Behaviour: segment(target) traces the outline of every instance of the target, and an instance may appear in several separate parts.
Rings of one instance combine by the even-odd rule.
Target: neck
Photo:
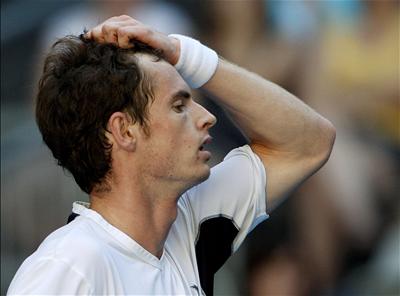
[[[104,194],[92,193],[90,197],[91,203],[90,207],[101,215],[107,221],[114,226],[128,235],[148,251],[160,259],[162,254],[164,245],[168,235],[171,225],[175,221],[177,214],[177,201],[180,195],[180,192],[164,186],[147,186],[138,187],[137,184],[145,184],[144,180],[137,180],[134,182],[130,179],[125,182],[118,182],[118,184],[113,184],[111,191]]]

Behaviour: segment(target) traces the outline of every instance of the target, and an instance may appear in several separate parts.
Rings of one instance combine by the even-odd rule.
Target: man
[[[250,231],[267,217],[266,211],[315,172],[327,161],[335,138],[335,129],[329,122],[292,95],[271,82],[219,58],[215,52],[190,38],[178,35],[166,36],[127,16],[109,18],[80,38],[70,37],[59,40],[48,55],[40,84],[36,111],[38,124],[45,141],[60,164],[71,172],[80,187],[90,195],[90,204],[74,203],[73,211],[76,217],[72,222],[49,235],[34,254],[22,264],[9,288],[8,294],[158,294],[212,295],[214,274],[239,246]],[[249,139],[251,144],[232,150],[221,164],[210,170],[207,162],[211,156],[204,146],[212,140],[207,131],[216,123],[215,117],[193,100],[189,84],[206,92],[225,108]]]

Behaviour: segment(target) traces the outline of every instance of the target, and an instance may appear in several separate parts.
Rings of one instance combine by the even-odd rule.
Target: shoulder
[[[252,149],[249,145],[244,145],[244,146],[236,148],[230,151],[225,157],[223,161],[218,165],[214,168],[218,169],[221,167],[226,167],[225,170],[229,172],[232,170],[231,174],[238,177],[242,180],[246,179],[247,181],[251,182],[254,178],[261,179],[264,183],[266,177],[264,165],[259,157]]]
[[[202,196],[207,195],[214,199],[221,196],[238,196],[246,198],[253,194],[254,191],[264,191],[266,183],[266,172],[261,160],[252,150],[249,145],[244,145],[244,146],[231,150],[225,157],[223,161],[211,169],[210,177],[202,183],[192,188],[187,192],[189,196]]]
[[[96,225],[87,219],[78,218],[68,224],[62,227],[53,232],[43,241],[39,247],[23,264],[33,267],[47,261],[48,264],[61,264],[65,265],[79,273],[84,274],[92,272],[94,266],[100,266],[107,261],[106,251],[107,247],[107,243],[101,235],[100,231],[96,229]]]
[[[78,223],[71,223],[56,230],[47,237],[33,254],[26,259],[18,270],[10,286],[8,294],[35,293],[48,293],[69,292],[73,294],[78,293],[88,294],[91,290],[91,284],[95,265],[102,265],[103,258],[101,254],[101,246],[93,235],[88,230],[86,224],[77,222]]]
[[[92,261],[97,259],[101,255],[104,248],[104,244],[101,238],[95,229],[96,226],[87,219],[82,219],[78,218],[70,223],[58,229],[52,233],[42,242],[37,251],[41,256],[52,257],[56,259],[61,259],[69,261],[75,261],[85,259],[85,261]]]

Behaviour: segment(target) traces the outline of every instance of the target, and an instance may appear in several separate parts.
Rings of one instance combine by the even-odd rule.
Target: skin
[[[150,137],[147,137],[138,125],[133,123],[125,113],[117,112],[110,117],[108,138],[113,145],[112,152],[111,192],[101,195],[91,193],[91,207],[98,212],[109,222],[133,238],[152,254],[158,257],[162,255],[163,245],[177,213],[177,201],[182,193],[195,184],[207,178],[210,172],[207,162],[210,154],[198,149],[207,137],[209,128],[215,124],[216,118],[190,98],[179,97],[171,100],[178,91],[190,94],[190,89],[173,67],[177,63],[180,52],[180,44],[178,40],[155,31],[128,16],[110,18],[87,33],[86,37],[101,43],[112,43],[124,48],[132,48],[131,39],[137,40],[163,51],[165,61],[154,62],[147,56],[140,56],[141,64],[154,82],[155,90],[155,101],[150,107]],[[335,138],[335,129],[332,124],[294,96],[275,84],[226,61],[220,59],[215,75],[200,89],[206,92],[228,111],[237,124],[248,137],[253,150],[261,159],[267,171],[267,205],[269,210],[278,202],[319,169],[328,160]]]

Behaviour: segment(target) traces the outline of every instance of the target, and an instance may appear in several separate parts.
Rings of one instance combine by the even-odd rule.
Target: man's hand
[[[99,43],[110,43],[122,48],[131,48],[135,45],[130,41],[136,40],[162,52],[164,59],[172,65],[175,65],[178,61],[180,54],[180,43],[177,39],[168,36],[162,33],[158,32],[136,20],[125,15],[115,17],[111,17],[104,22],[98,25],[86,33],[85,36],[88,39],[92,39]]]

